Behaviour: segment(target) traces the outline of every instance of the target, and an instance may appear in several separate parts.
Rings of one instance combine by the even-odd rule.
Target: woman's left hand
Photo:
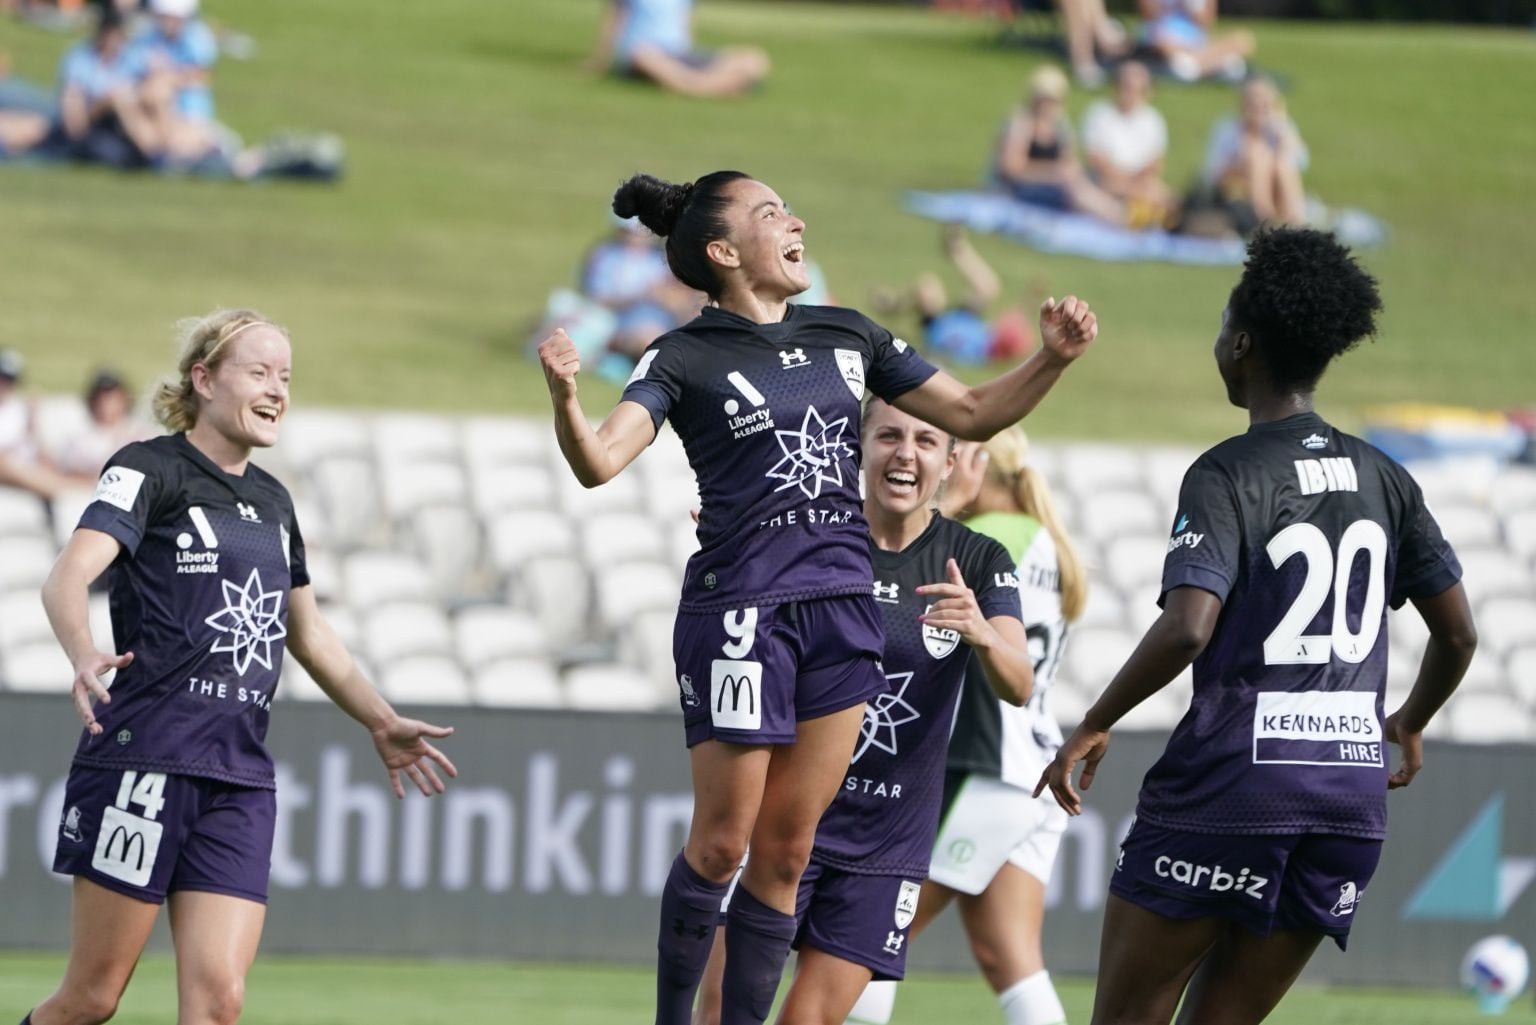
[[[444,738],[453,735],[454,728],[433,725],[418,720],[396,717],[369,732],[378,753],[388,771],[392,787],[397,798],[404,798],[405,790],[400,778],[402,774],[409,778],[425,796],[444,792],[445,786],[433,767],[434,761],[451,777],[457,777],[457,771],[450,759],[429,742],[427,738]]]
[[[979,496],[990,456],[980,442],[962,441],[956,444],[954,468],[946,482],[939,506],[940,512],[947,517],[955,518],[971,507]]]
[[[995,636],[995,632],[981,612],[973,591],[966,585],[956,560],[950,557],[945,565],[949,582],[924,585],[917,588],[916,593],[925,597],[932,596],[939,598],[918,618],[925,626],[956,631],[965,642],[973,647],[983,646]]]

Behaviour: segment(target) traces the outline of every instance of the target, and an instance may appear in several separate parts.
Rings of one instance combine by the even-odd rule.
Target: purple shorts
[[[871,594],[820,599],[709,613],[678,613],[673,645],[688,747],[710,739],[742,744],[788,744],[796,740],[796,722],[816,718],[862,704],[890,689],[879,663],[885,641],[879,612]]]
[[[84,877],[106,888],[149,903],[162,904],[169,893],[181,890],[212,892],[266,903],[275,821],[275,794],[271,790],[238,786],[203,778],[154,772],[73,767],[67,780],[54,872]]]
[[[797,949],[807,945],[852,963],[869,968],[875,980],[904,978],[908,941],[907,931],[915,916],[922,881],[903,876],[853,874],[812,862],[801,877],[795,906],[798,931],[793,945]]]
[[[1376,869],[1383,841],[1330,834],[1228,835],[1171,830],[1137,820],[1123,843],[1109,892],[1155,913],[1172,919],[1225,918],[1263,937],[1275,929],[1319,932],[1329,936],[1344,950],[1355,913]]]

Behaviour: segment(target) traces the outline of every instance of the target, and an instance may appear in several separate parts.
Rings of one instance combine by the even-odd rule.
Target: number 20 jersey
[[[1201,455],[1186,474],[1164,568],[1162,594],[1189,585],[1209,591],[1224,601],[1212,638],[1194,664],[1194,695],[1189,709],[1144,781],[1137,815],[1166,828],[1219,833],[1332,833],[1379,839],[1385,835],[1389,751],[1383,736],[1383,704],[1387,665],[1386,606],[1440,594],[1460,580],[1461,568],[1408,472],[1372,446],[1307,413],[1257,425]]]

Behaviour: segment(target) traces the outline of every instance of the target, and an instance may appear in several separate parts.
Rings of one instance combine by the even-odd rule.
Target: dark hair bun
[[[671,234],[693,189],[693,184],[677,185],[646,174],[636,174],[623,183],[615,192],[612,203],[612,211],[621,218],[638,217],[642,224],[660,237]]]

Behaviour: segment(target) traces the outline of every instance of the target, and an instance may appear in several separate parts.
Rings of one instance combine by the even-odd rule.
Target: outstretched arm
[[[1200,588],[1185,585],[1169,591],[1162,616],[1147,631],[1141,642],[1045,770],[1034,791],[1037,798],[1048,786],[1060,805],[1073,816],[1081,812],[1081,798],[1072,785],[1071,774],[1077,761],[1085,762],[1080,784],[1083,790],[1090,789],[1098,765],[1107,751],[1110,730],[1121,718],[1177,677],[1204,649],[1213,632],[1223,603],[1215,594]]]
[[[550,391],[554,408],[556,435],[562,454],[583,487],[592,488],[611,480],[635,459],[655,437],[656,430],[649,411],[637,402],[622,401],[595,431],[581,409],[577,393],[576,377],[580,369],[580,359],[574,343],[563,330],[558,329],[537,348]]]
[[[1040,316],[1041,349],[1013,371],[971,388],[943,372],[936,373],[922,385],[896,398],[892,404],[909,414],[933,424],[962,439],[984,441],[1027,416],[1046,395],[1070,363],[1080,357],[1097,335],[1097,320],[1086,302],[1070,295],[1059,303],[1050,298],[1042,305]]]
[[[89,734],[98,735],[103,731],[93,714],[92,699],[110,704],[111,696],[99,677],[111,670],[126,667],[134,659],[131,651],[119,655],[100,651],[92,635],[89,620],[89,586],[117,559],[120,549],[119,541],[107,533],[87,528],[79,528],[73,534],[58,558],[42,588],[42,602],[55,635],[74,668],[72,695],[77,710]]]
[[[451,777],[458,775],[452,762],[426,739],[451,736],[454,728],[436,726],[416,720],[401,718],[362,674],[348,650],[321,613],[310,585],[290,590],[286,649],[295,656],[325,693],[341,709],[368,729],[398,798],[405,796],[400,774],[407,776],[425,796],[443,792],[445,787],[431,763],[436,762]]]

